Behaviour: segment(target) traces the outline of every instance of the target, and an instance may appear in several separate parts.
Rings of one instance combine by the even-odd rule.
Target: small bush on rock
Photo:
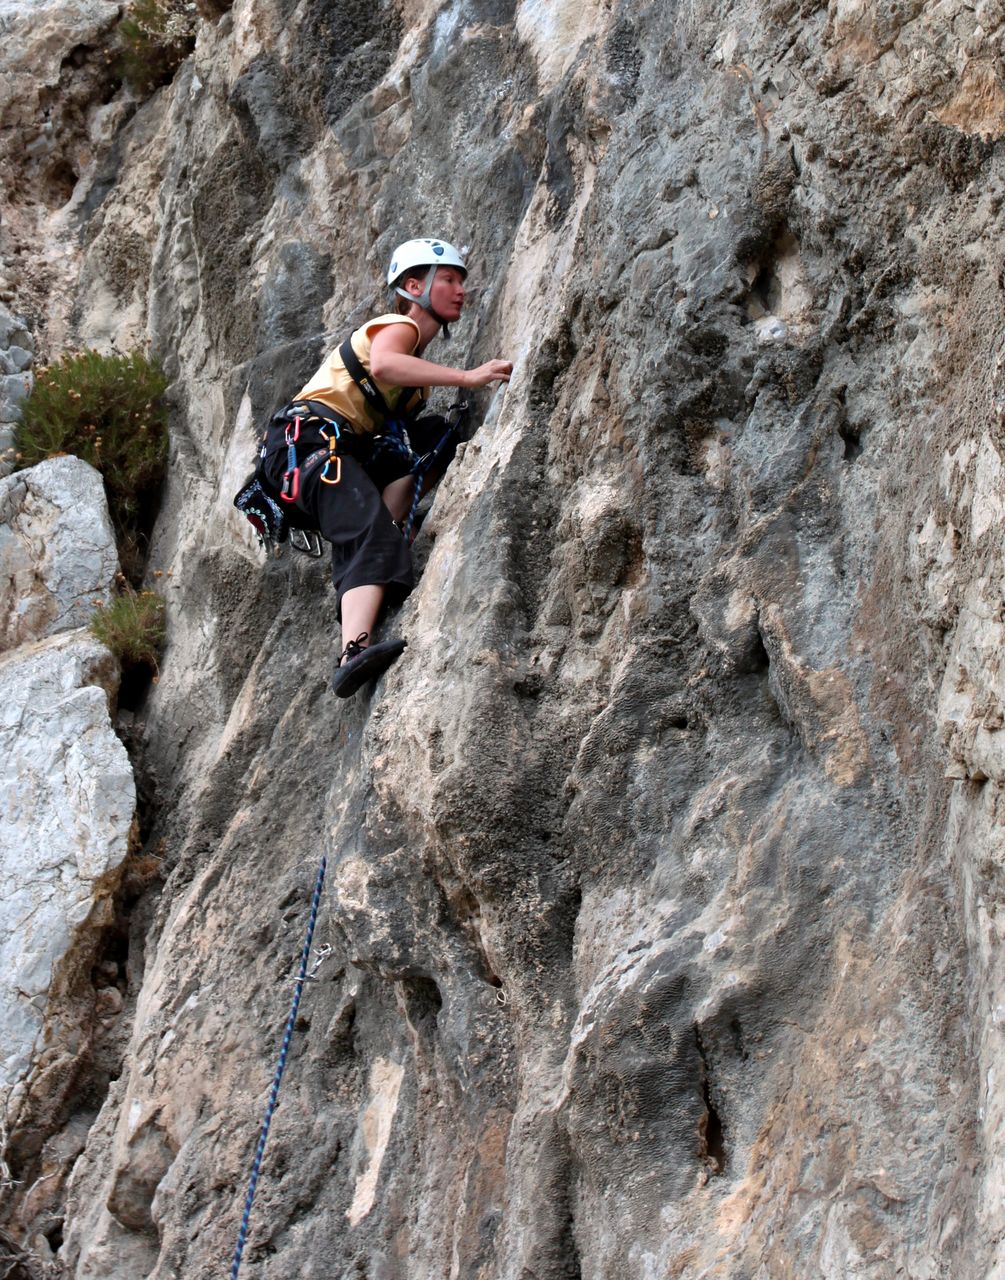
[[[125,671],[140,667],[157,674],[158,661],[164,646],[166,632],[165,621],[165,601],[158,593],[151,591],[138,592],[127,586],[108,606],[99,606],[89,625],[92,634],[118,657]]]
[[[197,16],[196,5],[192,0],[133,0],[119,24],[117,30],[121,50],[119,63],[122,76],[140,94],[147,95],[172,79],[177,69],[194,47]]]
[[[67,355],[38,373],[33,393],[24,403],[16,438],[17,464],[23,468],[60,454],[74,454],[94,466],[102,475],[126,576],[137,580],[143,564],[138,545],[150,529],[167,461],[167,411],[162,397],[168,382],[158,363],[139,352],[109,356],[91,350]]]

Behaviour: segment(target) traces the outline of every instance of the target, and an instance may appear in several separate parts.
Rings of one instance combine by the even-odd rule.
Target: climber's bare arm
[[[371,348],[370,365],[373,376],[383,382],[396,386],[445,386],[471,389],[495,382],[508,382],[513,368],[512,363],[504,360],[492,360],[469,371],[440,365],[410,354],[414,341],[414,330],[405,324],[393,324],[379,330],[373,339]]]

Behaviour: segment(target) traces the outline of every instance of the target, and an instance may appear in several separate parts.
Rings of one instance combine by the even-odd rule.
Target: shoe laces
[[[339,665],[341,666],[346,660],[351,661],[359,656],[364,651],[366,647],[365,643],[368,639],[369,632],[362,632],[355,639],[348,642],[340,657]]]

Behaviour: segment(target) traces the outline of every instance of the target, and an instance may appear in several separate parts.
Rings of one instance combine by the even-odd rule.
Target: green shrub
[[[117,27],[120,49],[119,63],[120,73],[138,93],[146,95],[172,79],[176,70],[192,50],[195,42],[196,6],[189,0],[133,0]]]
[[[91,633],[117,656],[125,669],[144,666],[157,673],[158,661],[165,642],[165,600],[155,591],[137,592],[128,586],[107,606],[99,606],[90,623]]]
[[[24,404],[16,436],[17,465],[24,467],[61,454],[74,454],[94,466],[103,477],[125,571],[133,579],[137,574],[126,562],[137,555],[137,542],[149,531],[167,461],[167,410],[162,398],[168,382],[159,364],[141,353],[107,356],[91,350],[67,355],[38,374],[33,392]]]

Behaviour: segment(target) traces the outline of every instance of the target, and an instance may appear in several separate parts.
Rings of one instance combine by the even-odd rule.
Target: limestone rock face
[[[4,916],[0,939],[0,1041],[3,1045],[0,1084],[7,1089],[25,1072],[46,1012],[47,997],[54,971],[66,954],[76,930],[90,914],[98,887],[125,858],[136,803],[132,769],[124,746],[111,727],[108,700],[118,686],[118,667],[108,651],[84,631],[71,631],[0,656],[0,756],[4,802],[0,825],[0,882]]]
[[[121,930],[120,1036],[114,1068],[55,1094],[29,1082],[11,1139],[13,1175],[34,1191],[12,1198],[11,1231],[69,1279],[200,1280],[226,1268],[287,1009],[318,859],[329,867],[316,938],[325,958],[301,1005],[244,1258],[248,1276],[401,1280],[653,1280],[660,1277],[988,1280],[1005,1276],[1002,879],[1003,375],[1001,251],[1005,214],[998,54],[1005,14],[948,1],[899,6],[460,0],[355,6],[241,0],[225,13],[206,3],[194,55],[150,102],[117,116],[111,145],[76,182],[73,323],[80,343],[148,336],[173,376],[173,463],[150,556],[169,599],[170,645],[159,681],[130,724],[156,802],[144,852],[164,874]],[[386,627],[409,638],[405,654],[376,686],[339,705],[326,692],[339,632],[325,566],[291,555],[263,564],[230,506],[262,423],[355,323],[386,308],[381,273],[395,243],[422,233],[470,246],[467,316],[429,358],[469,368],[495,356],[514,360],[509,387],[473,394],[478,426],[444,480],[415,547],[419,586]],[[65,1064],[73,1035],[53,1023],[46,1050]]]
[[[66,456],[51,459],[0,480],[0,651],[85,625],[98,603],[109,604],[119,561],[102,481],[97,471],[78,458]]]
[[[50,333],[57,354],[66,340],[66,322],[72,300],[80,221],[71,204],[82,177],[94,202],[93,183],[107,183],[108,174],[95,172],[98,150],[108,162],[108,143],[122,120],[132,114],[135,105],[114,90],[117,80],[110,37],[121,10],[114,0],[4,0],[0,7],[0,30],[3,52],[0,62],[0,294],[0,303],[12,304],[31,321],[44,354],[50,350]],[[0,423],[5,418],[0,394]]]
[[[0,574],[3,626],[0,659],[0,754],[4,803],[0,815],[0,892],[4,910],[0,959],[0,1081],[6,1133],[22,1117],[26,1145],[7,1144],[4,1158],[40,1160],[40,1176],[27,1188],[22,1208],[35,1230],[28,1259],[52,1254],[45,1232],[60,1220],[66,1177],[90,1126],[87,1108],[69,1100],[105,1088],[120,1059],[114,1035],[123,1006],[118,965],[107,960],[108,939],[114,939],[135,829],[136,795],[132,765],[110,717],[121,679],[118,661],[83,628],[99,600],[107,603],[119,564],[101,477],[77,458],[59,457],[0,480]]]
[[[0,303],[0,477],[7,475],[15,466],[15,433],[23,399],[33,388],[33,376],[30,369],[35,348],[34,339],[22,317],[15,316]]]

